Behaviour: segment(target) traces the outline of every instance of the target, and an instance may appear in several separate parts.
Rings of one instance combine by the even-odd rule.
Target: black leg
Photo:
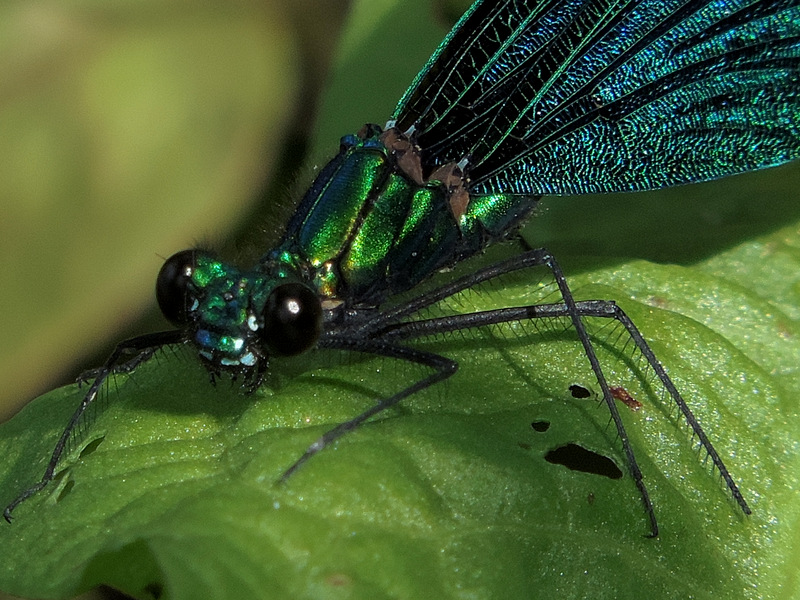
[[[516,271],[545,265],[548,258],[552,260],[548,251],[544,249],[535,249],[486,267],[426,293],[394,308],[379,313],[364,323],[360,329],[365,331],[374,336],[376,332],[386,327],[391,327],[406,317],[416,314],[421,310],[437,303],[458,293],[499,277]]]
[[[587,331],[562,271],[553,257],[545,251],[540,258],[551,270],[555,278],[570,317],[602,391],[604,400],[609,410],[619,436],[628,464],[630,472],[640,492],[641,498],[650,522],[651,537],[656,537],[658,533],[658,526],[653,506],[640,469],[636,460],[635,455],[614,399],[612,395]]]
[[[651,536],[657,536],[658,525],[650,498],[628,437],[583,320],[587,316],[613,319],[621,323],[683,415],[686,421],[720,473],[730,492],[745,514],[751,514],[750,509],[721,458],[697,420],[647,343],[629,317],[612,301],[595,300],[576,302],[557,263],[546,250],[533,250],[458,280],[373,319],[366,327],[370,335],[386,341],[401,341],[476,327],[519,321],[546,318],[569,318],[575,328],[600,387],[621,441],[630,472],[638,488],[650,522]],[[474,285],[511,272],[536,266],[546,266],[551,270],[562,295],[563,303],[507,308],[428,319],[413,320],[414,313]]]
[[[3,511],[3,516],[7,522],[11,523],[13,510],[21,503],[41,490],[53,479],[57,465],[66,447],[71,434],[80,421],[87,408],[94,402],[101,387],[110,375],[117,373],[128,373],[151,357],[156,349],[165,345],[178,343],[182,341],[181,331],[168,331],[144,335],[121,342],[115,349],[102,367],[82,375],[79,381],[85,381],[94,376],[93,382],[57,442],[43,476],[39,482],[17,496]],[[127,361],[121,362],[124,356],[134,354]]]
[[[435,369],[433,373],[376,404],[352,419],[337,426],[325,433],[306,449],[303,455],[284,472],[279,481],[284,482],[314,455],[347,433],[355,429],[370,418],[395,405],[406,398],[435,384],[453,375],[458,370],[458,365],[455,361],[439,355],[377,340],[349,339],[331,337],[320,342],[319,347],[324,348],[355,351],[418,363]]]

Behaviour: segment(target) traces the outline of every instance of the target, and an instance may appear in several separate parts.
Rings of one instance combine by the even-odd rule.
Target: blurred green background
[[[274,3],[210,4],[194,7],[158,2],[130,3],[16,3],[2,8],[3,33],[0,118],[0,204],[2,208],[0,251],[4,280],[0,297],[0,340],[3,416],[8,416],[25,401],[92,365],[116,337],[128,334],[152,307],[152,282],[163,258],[198,239],[218,240],[241,226],[279,156],[279,144],[291,126],[301,83],[298,44],[287,9]]]
[[[73,3],[7,1],[0,12],[0,300],[0,421],[9,417],[27,401],[100,363],[119,339],[165,326],[154,307],[153,283],[165,256],[202,242],[242,262],[259,255],[279,232],[282,222],[321,162],[336,150],[339,137],[366,122],[383,123],[400,95],[468,1],[398,0],[289,0],[189,3],[156,1],[103,3],[87,0]],[[631,257],[687,264],[800,219],[800,165],[795,165],[715,182],[646,194],[547,200],[525,233],[534,245],[548,245],[571,269]]]
[[[320,92],[325,86],[343,25],[351,12],[346,0],[267,0],[250,2],[170,3],[156,1],[127,3],[8,2],[0,11],[0,218],[0,421],[9,417],[27,401],[100,363],[118,339],[166,326],[154,308],[153,283],[164,258],[185,247],[205,243],[244,263],[260,254],[275,235],[319,163],[336,150],[340,135],[357,130],[366,120],[384,123],[396,100],[448,28],[447,20],[429,0],[411,2],[379,1],[356,3],[352,15],[361,24],[350,31],[338,63],[345,63],[372,29],[393,10],[402,18],[380,34],[384,48],[361,58],[363,71],[348,73],[350,93],[344,102],[327,101],[337,114],[315,136]],[[311,138],[324,142],[308,158]]]

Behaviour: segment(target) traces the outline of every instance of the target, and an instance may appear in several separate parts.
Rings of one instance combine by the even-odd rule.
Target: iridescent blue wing
[[[393,117],[402,131],[414,127],[426,169],[469,158],[472,193],[561,194],[642,190],[709,179],[775,165],[800,157],[800,0],[628,0],[479,0],[461,19],[402,98]]]

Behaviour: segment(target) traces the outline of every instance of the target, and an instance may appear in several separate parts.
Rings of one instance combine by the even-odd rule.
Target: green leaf
[[[21,595],[64,597],[103,582],[137,597],[197,598],[285,597],[290,598],[489,597],[528,598],[531,590],[574,597],[784,597],[793,592],[798,533],[797,474],[797,322],[779,311],[769,288],[747,289],[723,276],[733,264],[763,273],[763,256],[753,249],[800,242],[795,227],[732,249],[695,268],[656,265],[640,261],[578,274],[571,280],[579,297],[614,297],[639,323],[742,486],[754,514],[745,519],[696,452],[667,402],[644,388],[633,393],[645,404],[638,413],[621,409],[655,503],[662,530],[659,540],[646,539],[647,525],[633,481],[568,470],[543,459],[547,451],[573,441],[626,467],[605,410],[593,400],[571,398],[569,384],[594,387],[575,342],[560,336],[529,346],[520,330],[505,339],[477,335],[429,342],[425,345],[459,359],[463,369],[448,383],[412,398],[396,411],[348,436],[313,459],[284,485],[274,485],[280,475],[321,433],[423,374],[423,370],[382,360],[321,353],[273,364],[270,383],[251,397],[224,383],[213,387],[188,352],[165,353],[128,376],[117,376],[109,393],[110,406],[94,419],[81,443],[67,455],[56,482],[18,508],[13,525],[0,528],[2,589]],[[82,395],[79,389],[65,387],[37,400],[0,429],[0,454],[6,458],[0,478],[2,504],[40,476],[53,442]],[[469,294],[467,309],[525,302],[533,293],[525,280],[489,292]],[[610,379],[636,389],[619,360],[604,352]],[[551,423],[544,433],[530,428],[534,420]]]
[[[798,598],[798,449],[800,221],[796,166],[745,178],[640,196],[548,200],[525,234],[534,245],[547,245],[562,259],[577,297],[616,299],[640,327],[713,440],[754,510],[750,518],[741,514],[669,405],[640,370],[630,370],[613,331],[595,329],[610,380],[623,385],[644,405],[637,413],[619,406],[656,507],[662,536],[648,540],[645,514],[630,476],[614,479],[550,464],[544,457],[552,449],[575,442],[627,470],[615,432],[597,398],[572,398],[570,385],[597,388],[576,342],[551,324],[539,337],[533,327],[513,327],[425,342],[425,347],[458,359],[462,368],[451,380],[415,397],[317,455],[283,486],[274,485],[281,473],[323,432],[427,373],[424,369],[379,359],[322,352],[272,364],[268,383],[251,397],[223,381],[214,388],[190,351],[164,352],[129,376],[117,376],[108,389],[106,410],[99,410],[61,464],[56,482],[18,508],[13,525],[0,525],[0,589],[19,595],[64,598],[104,582],[138,598],[481,598],[580,597],[603,598]],[[0,505],[40,478],[53,445],[83,394],[70,386],[41,397],[0,429]],[[460,311],[539,301],[535,277],[527,274],[462,297]],[[534,431],[531,422],[549,422],[547,431]],[[372,72],[348,62],[354,73]],[[347,84],[354,96],[371,96]],[[676,263],[660,266],[641,258]]]

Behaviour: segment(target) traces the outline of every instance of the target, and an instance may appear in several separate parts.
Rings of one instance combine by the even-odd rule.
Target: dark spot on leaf
[[[93,453],[104,440],[104,436],[95,439],[88,443],[81,451],[79,457],[81,459]]]
[[[155,600],[157,600],[161,598],[163,594],[163,585],[159,582],[151,582],[143,588],[144,593]]]
[[[587,501],[589,505],[593,505],[595,501],[595,496],[593,492],[590,492],[587,496]]]
[[[550,426],[550,422],[546,421],[535,421],[531,423],[532,429],[537,432],[544,432],[548,430]]]
[[[169,596],[169,590],[165,588],[165,577],[149,543],[140,538],[135,541],[128,543],[109,551],[98,551],[85,566],[84,578],[90,573],[93,579],[85,579],[83,585],[94,583],[97,576],[110,578],[115,581],[124,582],[124,589],[131,591],[132,597],[111,587],[105,586],[103,591],[115,594],[108,597],[116,599],[159,600]],[[212,594],[201,594],[199,598],[216,597]],[[116,572],[117,577],[108,577]]]
[[[74,486],[74,480],[69,480],[64,486],[57,497],[56,502],[59,502],[69,494]]]
[[[600,475],[613,479],[618,479],[622,477],[622,472],[611,459],[573,443],[569,443],[548,452],[544,457],[549,463],[561,465],[573,470]]]
[[[136,600],[130,596],[124,593],[109,586],[102,585],[97,590],[97,597],[103,600]]]
[[[518,442],[518,446],[523,449],[525,450],[529,450],[533,447],[530,444],[522,442]]]
[[[574,384],[568,387],[573,398],[577,398],[582,399],[587,398],[591,396],[591,392],[587,388],[577,384]]]

